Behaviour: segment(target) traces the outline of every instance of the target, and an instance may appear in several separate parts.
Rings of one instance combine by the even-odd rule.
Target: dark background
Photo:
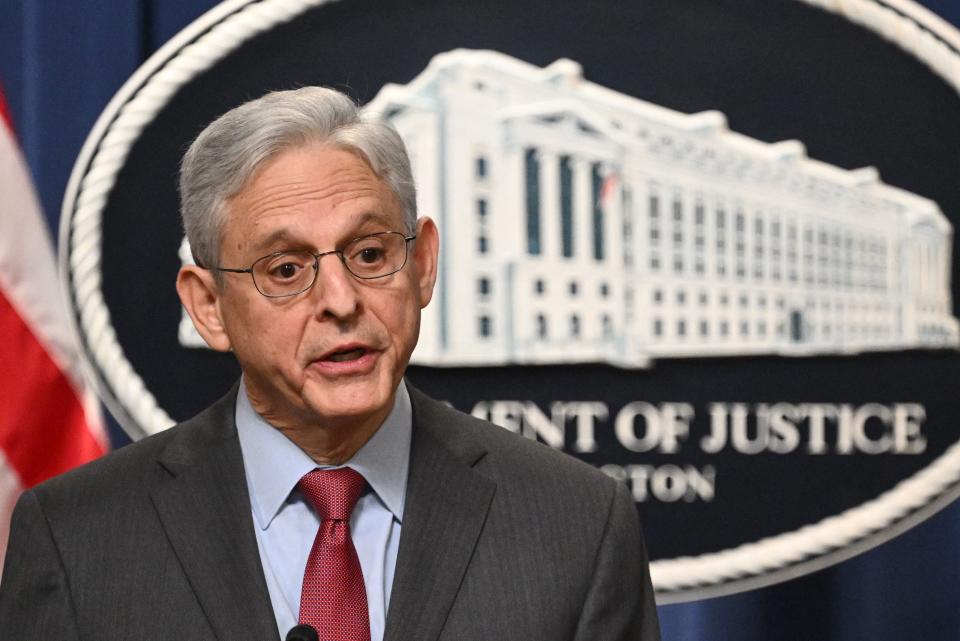
[[[885,181],[934,198],[949,215],[960,212],[960,186],[942,175],[960,168],[960,123],[955,92],[919,64],[873,36],[849,37],[858,29],[837,16],[818,15],[815,29],[806,28],[812,9],[795,2],[662,2],[622,3],[604,12],[595,4],[517,3],[495,11],[452,2],[442,4],[433,24],[459,25],[438,30],[406,23],[425,3],[348,2],[323,8],[310,31],[258,43],[258,54],[239,52],[226,62],[245,72],[217,77],[217,69],[195,82],[213,84],[174,100],[140,142],[121,184],[137,184],[137,172],[166,187],[163,192],[115,194],[109,206],[119,211],[142,211],[139,221],[159,220],[175,211],[175,161],[185,140],[220,111],[263,90],[311,82],[345,85],[362,101],[373,96],[385,80],[405,82],[424,67],[431,54],[458,46],[494,48],[543,66],[563,54],[582,63],[591,81],[686,112],[721,108],[733,129],[767,141],[800,138],[811,156],[846,168],[877,164]],[[54,232],[67,176],[86,134],[112,94],[149,54],[214,2],[155,0],[106,5],[99,3],[0,2],[0,71],[19,134]],[[706,602],[661,608],[665,639],[960,639],[960,543],[960,514],[955,505],[902,537],[835,568],[771,588]],[[620,400],[661,400],[706,401],[864,401],[926,398],[932,385],[945,390],[938,403],[928,404],[929,424],[951,425],[957,409],[944,381],[956,381],[957,358],[918,353],[854,359],[822,359],[802,365],[805,387],[796,389],[797,360],[765,359],[658,363],[655,371],[629,374],[600,367],[588,375]],[[414,381],[468,409],[444,391],[443,376],[482,379],[486,398],[598,399],[576,387],[584,369],[553,368],[547,387],[527,370],[516,368],[501,379],[502,395],[483,372],[413,370]],[[112,307],[140,312],[115,318],[120,337],[137,335],[140,319],[178,310],[142,280],[177,269],[175,264],[143,264],[143,271],[104,284]],[[107,259],[130,265],[130,259],[170,261],[174,252],[142,250],[180,239],[156,237],[147,223],[136,229],[106,225]],[[147,383],[174,417],[181,418],[195,410],[177,396],[177,378],[162,379],[175,368],[148,365],[165,346],[140,340],[123,342],[144,349],[129,355],[137,368],[158,379]],[[321,54],[280,70],[257,66],[261,52],[302,41]],[[236,370],[213,354],[197,354],[191,366],[214,391]],[[651,536],[699,529],[695,522],[665,515],[650,516]],[[928,2],[928,6],[960,24],[960,5]],[[905,473],[887,460],[872,473],[894,479]],[[855,385],[867,371],[897,373]],[[942,433],[927,435],[941,448],[956,438]],[[622,24],[637,25],[626,36]],[[954,110],[924,107],[950,104]]]

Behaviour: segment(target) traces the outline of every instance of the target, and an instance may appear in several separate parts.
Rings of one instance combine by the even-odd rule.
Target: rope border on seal
[[[202,16],[153,55],[124,85],[104,111],[87,140],[71,175],[61,215],[61,238],[67,238],[67,251],[61,250],[60,263],[61,277],[69,286],[67,303],[73,328],[85,352],[91,353],[94,363],[87,370],[104,401],[130,434],[141,437],[160,432],[176,422],[162,409],[125,356],[110,320],[110,313],[102,295],[100,263],[102,240],[101,228],[102,212],[117,176],[141,131],[168,102],[182,85],[223,58],[245,41],[330,0],[231,0],[216,7]]]
[[[141,131],[187,81],[219,61],[245,41],[330,0],[227,0],[197,19],[154,54],[123,86],[105,109],[87,139],[71,175],[61,215],[61,238],[69,239],[61,245],[59,262],[72,329],[81,345],[85,369],[106,404],[131,435],[142,437],[168,429],[174,422],[160,406],[126,358],[113,329],[101,289],[102,212],[118,174]],[[738,592],[746,582],[756,587],[807,572],[850,549],[872,547],[947,504],[960,493],[960,441],[925,468],[871,501],[809,526],[716,553],[654,561],[650,566],[659,604]],[[960,31],[911,0],[796,0],[832,13],[840,14],[893,43],[920,60],[960,93]]]

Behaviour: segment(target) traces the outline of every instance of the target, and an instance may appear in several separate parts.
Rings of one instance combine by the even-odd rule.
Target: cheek
[[[392,310],[392,324],[389,328],[394,338],[395,343],[401,352],[410,352],[415,345],[419,333],[420,315],[420,306],[417,298],[410,296],[397,300]]]
[[[234,310],[228,328],[234,353],[242,363],[264,370],[286,369],[294,363],[302,326],[287,310],[259,309],[254,302]]]
[[[304,333],[304,321],[298,317],[271,317],[259,325],[260,329],[257,336],[252,337],[259,345],[259,351],[281,368],[294,364],[299,353]]]
[[[365,302],[368,313],[375,318],[380,327],[380,331],[384,333],[391,343],[398,349],[407,342],[409,334],[416,331],[415,326],[418,322],[415,311],[419,308],[411,304],[411,300],[406,289],[384,289],[372,292],[372,296],[367,297]]]

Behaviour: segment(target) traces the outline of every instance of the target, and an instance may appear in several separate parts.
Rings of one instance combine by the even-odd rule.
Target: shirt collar
[[[252,508],[259,527],[265,531],[279,512],[302,476],[313,469],[327,467],[318,465],[302,450],[278,430],[265,421],[253,408],[242,381],[238,392],[235,417]],[[412,424],[412,409],[405,383],[401,381],[398,387],[393,408],[385,421],[367,442],[343,466],[352,468],[362,475],[379,499],[398,521],[402,522],[408,469]]]

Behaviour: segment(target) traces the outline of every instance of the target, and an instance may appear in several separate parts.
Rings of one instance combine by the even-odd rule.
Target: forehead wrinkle
[[[382,186],[376,176],[363,171],[359,168],[340,167],[327,176],[322,184],[318,184],[317,179],[307,176],[297,176],[284,180],[275,180],[268,176],[265,180],[261,177],[235,197],[235,204],[249,213],[260,215],[269,213],[277,209],[286,210],[295,205],[329,201],[332,208],[344,202],[366,197],[375,198],[382,196]]]
[[[269,213],[277,209],[288,210],[292,207],[303,204],[313,204],[329,201],[332,208],[346,202],[366,197],[374,197],[378,195],[378,190],[371,186],[351,185],[347,183],[341,184],[305,185],[295,181],[287,184],[277,185],[264,189],[259,189],[256,195],[246,197],[241,205],[243,209],[250,213],[260,215]]]

